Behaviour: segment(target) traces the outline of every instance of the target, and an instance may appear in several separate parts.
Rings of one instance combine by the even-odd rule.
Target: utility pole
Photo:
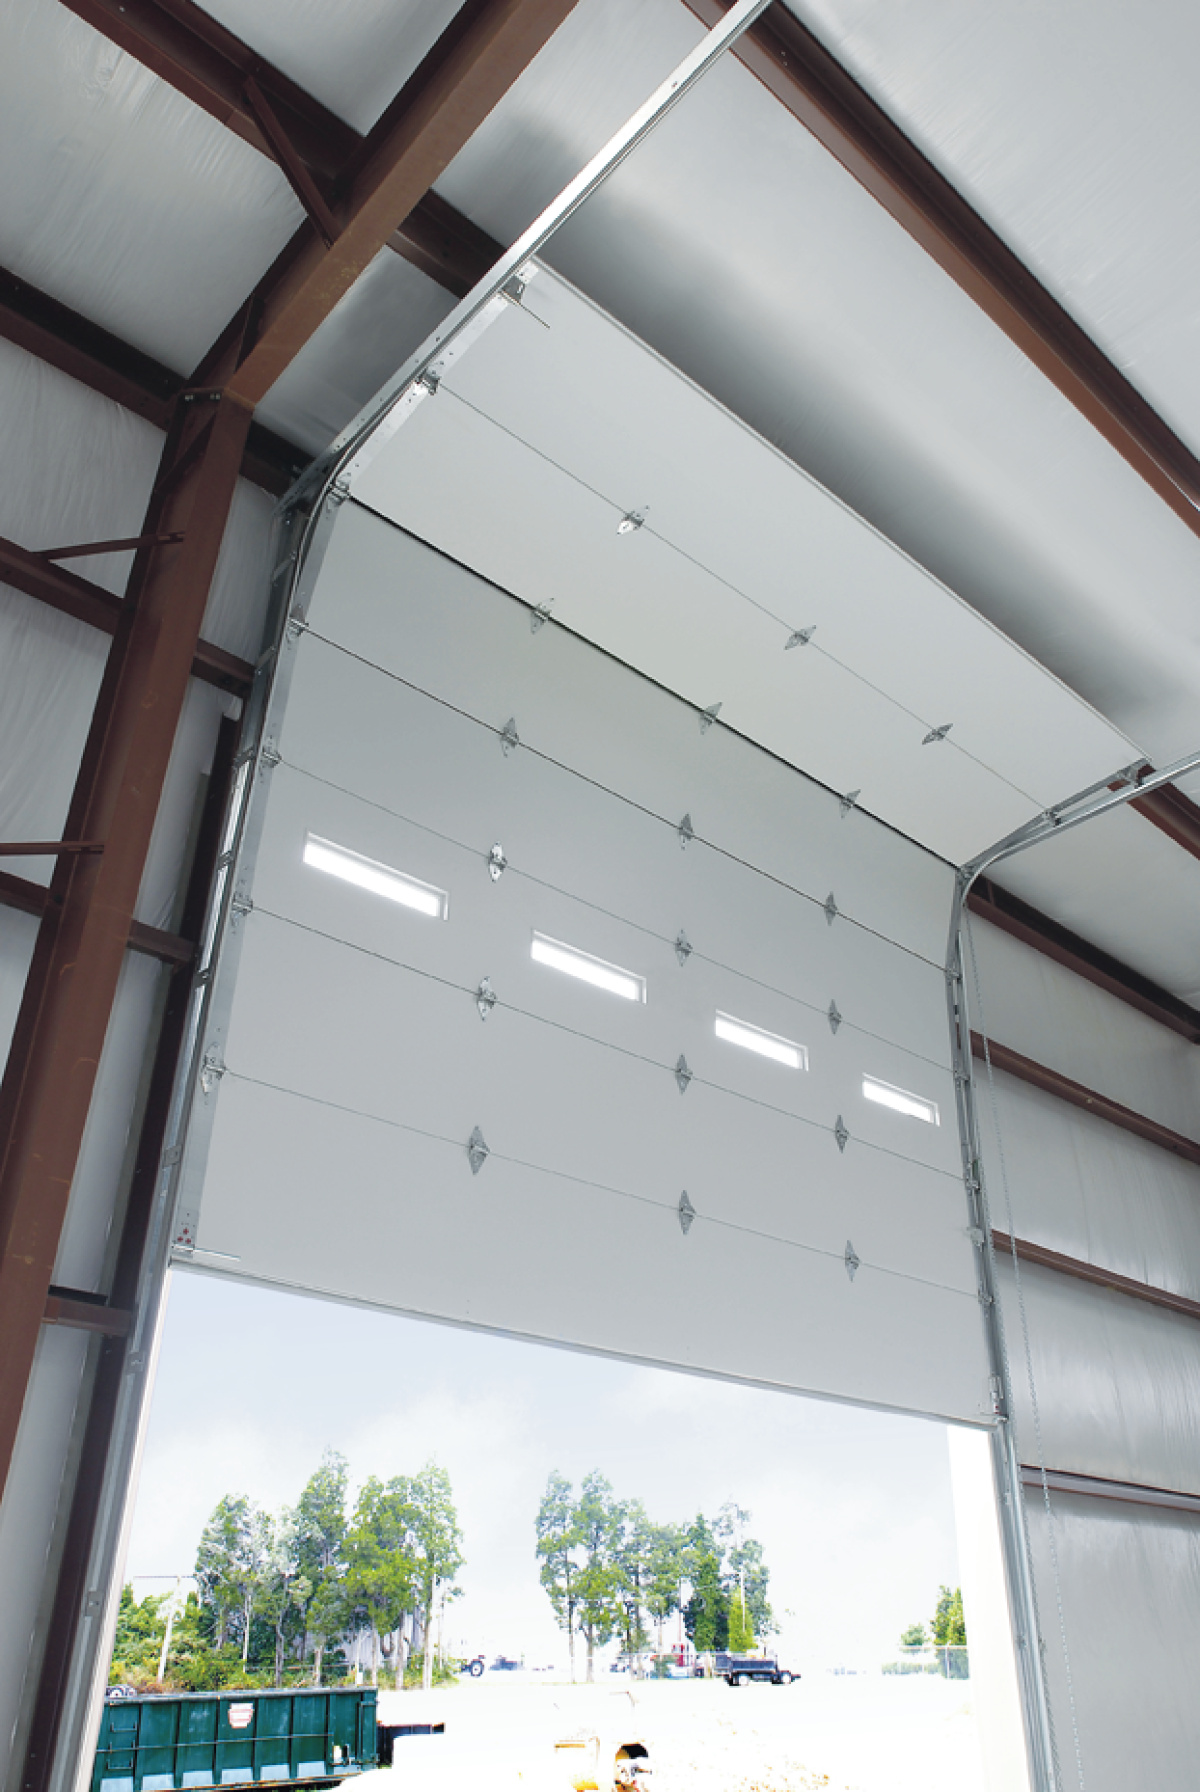
[[[181,1608],[181,1593],[183,1576],[177,1575],[175,1579],[175,1588],[167,1597],[167,1618],[156,1678],[160,1685],[164,1680],[169,1654],[174,1622]]]

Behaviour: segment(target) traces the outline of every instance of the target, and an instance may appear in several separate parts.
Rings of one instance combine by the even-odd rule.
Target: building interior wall
[[[32,550],[137,536],[161,448],[162,433],[139,417],[9,343],[0,341],[0,534]],[[4,1652],[0,1667],[0,1778],[6,1766],[41,1655],[55,1554],[70,1507],[97,1339],[65,1326],[44,1327],[0,1527],[0,1583],[4,1589]],[[0,840],[53,840],[61,836],[110,637],[14,589],[0,585]],[[102,1295],[110,1277],[164,995],[165,968],[154,956],[128,951],[107,1033],[54,1272],[55,1285]],[[137,919],[162,930],[176,925],[196,818],[222,716],[238,713],[239,699],[193,679],[181,718],[137,905]],[[210,640],[238,655],[255,655],[262,637],[272,499],[240,480],[203,626]],[[0,906],[0,1054],[7,1055],[38,928],[34,915]],[[94,556],[76,563],[95,584],[120,594],[132,558],[126,553]],[[37,885],[50,881],[50,858],[7,859],[4,868]]]
[[[1058,1754],[1065,1786],[1082,1770],[1088,1786],[1110,1791],[1134,1782],[1185,1786],[1200,1743],[1200,1725],[1190,1687],[1190,1614],[1200,1597],[1200,1510],[1161,1509],[1137,1502],[1142,1487],[1194,1501],[1200,1445],[1200,1314],[1191,1315],[1012,1256],[997,1248],[997,1279],[1013,1392],[1016,1439],[1028,1475],[1025,1499]],[[1163,1147],[977,1061],[976,1070],[992,1224],[1003,1233],[1156,1290],[1196,1300],[1200,1237],[1200,1167]],[[972,922],[979,981],[975,1025],[1027,1055],[1193,1138],[1196,1134],[1194,1045],[986,923]],[[1093,1478],[1094,1493],[1046,1492],[1038,1482],[1040,1470]]]
[[[226,956],[242,977],[213,1044],[227,1055],[197,1099],[196,1154],[181,1198],[214,1264],[327,1292],[981,1423],[986,1372],[954,1139],[940,979],[950,866],[856,811],[649,684],[383,522],[347,505],[308,636],[291,644],[293,696],[264,792],[254,903]],[[728,61],[553,246],[553,264],[751,426],[837,493],[1011,638],[1101,711],[1048,730],[1091,754],[1124,729],[1159,759],[1192,743],[1194,539],[1097,431],[744,68]],[[185,375],[303,217],[281,166],[53,0],[27,7],[14,92],[0,128],[21,182],[9,247],[19,274]],[[938,9],[910,6],[902,55],[870,3],[848,22],[796,5],[1031,261],[1186,432],[1188,386],[1172,380],[1185,311],[1157,341],[1165,289],[1185,292],[1158,154],[1122,162],[1129,217],[1146,217],[1144,177],[1153,179],[1153,252],[1059,266],[1061,216],[1099,218],[1090,155],[1058,192],[1059,224],[1039,216],[1048,98],[1074,94],[1073,150],[1106,110],[1086,97],[1126,59],[1127,19],[1095,12],[1087,70],[1068,31],[1042,61],[1020,169],[988,139],[1013,116],[1011,15],[955,37],[955,92],[999,80],[967,155],[940,97],[947,65],[914,51]],[[1049,1524],[1033,1488],[1028,1508],[1065,1784],[1078,1746],[1089,1786],[1190,1786],[1197,1739],[1189,1679],[1197,1575],[1195,1514],[1055,1492]],[[1055,1469],[1196,1496],[1197,1319],[1048,1269],[997,1267],[1022,1451]],[[1193,1301],[1200,1299],[1197,1165],[1000,1071],[979,1085],[993,1223],[1041,1246]],[[675,0],[585,0],[438,183],[441,195],[507,242],[700,32]],[[137,535],[159,458],[160,430],[21,348],[0,340],[0,533],[30,549]],[[1009,937],[976,922],[982,1024],[1006,1046],[1196,1141],[1194,1045]],[[617,1101],[635,1115],[655,1190],[627,1207],[680,1315],[695,1296],[685,1277],[725,1223],[748,1284],[769,1290],[753,1347],[735,1361],[680,1325],[654,1332],[636,1298],[611,1298],[623,1264],[598,1248],[591,1311],[556,1304],[554,1252],[492,1276],[512,1248],[524,1172],[505,1132],[557,1127],[554,1192],[526,1221],[571,1218],[556,1246],[587,1249],[616,1235],[605,1202],[634,1193],[630,1159],[605,1121]],[[0,1524],[0,1769],[37,1659],[96,1346],[81,1331],[45,1326]],[[1195,859],[1127,810],[1009,867],[1013,887],[1188,1000],[1195,997]],[[60,834],[104,663],[107,636],[0,586],[0,840]],[[260,410],[314,452],[449,309],[449,292],[386,249],[306,346]],[[128,953],[54,1276],[87,1292],[105,1289],[167,976],[157,959]],[[575,1011],[504,1012],[531,971],[510,954],[543,914],[594,917],[596,952],[624,962],[640,937],[703,1003],[673,1007],[644,1062],[602,1029],[555,1052],[532,1038]],[[384,858],[427,847],[474,931],[466,954],[377,970],[391,943],[294,877],[294,849],[316,810]],[[365,131],[454,10],[446,3],[359,25],[305,0],[280,28],[246,0],[210,9]],[[172,928],[218,726],[238,699],[192,682],[135,913],[148,927]],[[758,1085],[710,1072],[705,1021],[732,988],[763,1005],[763,1024],[811,1046],[805,1108],[750,1116]],[[273,499],[240,480],[201,633],[251,662],[263,643]],[[361,1117],[329,1114],[291,1159],[262,1145],[289,1094],[255,1088],[285,1065],[311,1104],[350,1069],[389,1104],[439,1107],[439,1139],[366,1147]],[[434,1254],[460,1215],[474,1277],[458,1289],[371,1251],[371,1223],[414,1237],[396,1176],[454,1190],[420,1237]],[[940,1100],[938,1148],[905,1156],[848,1111],[864,1067]],[[462,505],[414,436],[413,464],[381,507],[466,558]],[[286,1197],[318,1173],[341,1190],[349,1161],[382,1195],[335,1221],[346,1248],[315,1257]],[[704,1183],[723,1136],[772,1162],[770,1237],[755,1244],[735,1163],[720,1190]],[[0,908],[0,1048],[7,1049],[37,926],[30,914]],[[952,861],[980,812],[962,791],[911,811]],[[1057,765],[1011,700],[994,748],[1037,764],[1059,796]],[[513,590],[549,598],[565,579],[514,530]],[[397,1012],[469,1043],[458,1064],[397,1039]],[[608,380],[623,455],[651,439],[624,377]],[[940,1344],[885,1363],[879,1343],[920,1309]],[[612,1185],[585,1195],[569,1179],[580,1145],[600,1142]],[[532,416],[567,330],[567,282],[543,380],[514,379]],[[122,592],[129,555],[79,562],[99,587]],[[808,1280],[769,1260],[789,1226]],[[512,854],[500,885],[488,887],[485,854],[497,837]],[[480,1121],[492,1153],[472,1179],[465,1138]],[[279,939],[305,927],[305,989]],[[485,1022],[474,1007],[479,975],[493,975],[499,1003]],[[901,799],[911,781],[893,747],[876,752]],[[834,705],[810,742],[813,770],[836,736]],[[1187,101],[1174,89],[1158,127],[1183,133]],[[365,1018],[374,1037],[353,1061],[336,1048]],[[684,1235],[675,1203],[686,1184],[698,1216]],[[672,956],[678,926],[697,942],[688,966]],[[522,742],[505,757],[498,736],[512,713]],[[1060,1591],[1072,1671],[1055,1645]],[[45,884],[51,861],[30,858],[20,875]],[[686,811],[696,826],[686,850],[671,832]],[[675,1039],[695,1077],[678,1092]],[[251,1181],[270,1197],[232,1213]],[[488,376],[462,388],[486,411]],[[809,1330],[792,1324],[798,1284]]]

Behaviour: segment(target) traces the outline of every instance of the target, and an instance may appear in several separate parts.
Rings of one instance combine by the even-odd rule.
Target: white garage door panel
[[[428,444],[440,430],[455,431],[451,413],[458,395],[494,424],[512,488],[508,523],[528,515],[536,473],[520,474],[516,441],[596,495],[596,520],[580,536],[575,551],[589,557],[606,531],[612,547],[622,550],[620,565],[642,552],[652,560],[651,535],[664,537],[727,583],[724,634],[733,630],[751,660],[750,598],[772,613],[764,621],[777,647],[789,630],[817,623],[821,646],[930,724],[955,719],[955,733],[969,752],[1046,803],[1067,785],[1097,776],[1096,766],[1126,758],[1127,745],[1111,728],[929,575],[555,276],[537,281],[530,300],[551,328],[537,329],[514,313],[504,316],[443,379],[441,405],[424,405],[417,428]],[[394,516],[409,503],[412,445],[395,439],[357,487],[357,494]],[[525,576],[557,567],[557,536],[539,529]],[[635,537],[611,543],[615,519],[632,506],[645,506],[648,525]],[[645,615],[604,620],[627,643],[641,639]],[[452,484],[476,497],[470,464],[456,455]],[[493,465],[484,474],[493,496],[504,477]]]
[[[736,942],[737,962],[768,983],[783,983],[794,965],[821,964],[836,981],[816,983],[810,971],[800,989],[825,1010],[834,996],[840,1010],[885,1036],[909,1035],[926,1055],[945,1058],[944,987],[939,969],[854,926],[854,910],[846,908],[830,928],[819,883],[806,901],[697,839],[683,851],[675,824],[646,815],[529,750],[504,757],[497,738],[444,707],[319,646],[301,651],[282,745],[285,758],[342,790],[356,790],[370,801],[472,849],[480,878],[492,843],[500,841],[514,869],[578,894],[674,941],[681,925],[696,948],[714,954],[717,939]],[[844,865],[854,863],[860,842],[886,830],[858,815],[845,823]],[[328,718],[333,708],[359,717],[359,727],[331,739]],[[845,886],[839,878],[833,892],[842,911]]]
[[[942,964],[951,889],[950,872],[936,860],[861,815],[842,821],[836,797],[726,731],[714,727],[701,737],[695,712],[552,625],[531,635],[528,610],[410,537],[350,504],[342,511],[310,613],[313,627],[343,642],[348,649],[500,729],[514,715],[523,741],[674,823],[689,811],[698,834],[775,876],[824,898],[832,884],[842,909]],[[320,677],[336,678],[332,665],[322,664]]]
[[[834,1042],[826,1011],[833,996],[845,1020],[838,1041],[864,1030],[884,1042],[904,1042],[912,1067],[890,1077],[880,1060],[863,1067],[909,1088],[913,1075],[922,1078],[919,1092],[942,1099],[929,1084],[930,1066],[947,1064],[944,983],[934,968],[840,918],[831,929],[821,909],[696,843],[682,854],[675,839],[586,786],[567,797],[580,812],[572,829],[550,825],[559,803],[529,802],[542,819],[537,829],[479,828],[475,843],[461,846],[295,772],[284,763],[274,774],[271,814],[258,859],[255,901],[321,930],[406,961],[419,947],[429,967],[477,986],[480,975],[502,976],[510,995],[513,966],[524,976],[533,927],[653,980],[651,1007],[677,984],[711,973],[736,979],[738,994],[723,983],[716,1006],[814,1048]],[[449,920],[440,925],[300,863],[309,831],[448,891]],[[556,797],[566,775],[527,759],[521,773],[512,768],[506,810],[532,778]],[[503,839],[511,862],[498,884],[487,873],[484,842]],[[681,970],[674,946],[682,924],[694,951]],[[787,1001],[786,1022],[773,1027],[763,1005]],[[595,880],[579,875],[600,844],[612,849],[596,865]],[[562,891],[558,879],[574,873],[589,899]],[[580,837],[582,866],[572,866],[571,842]],[[628,835],[651,834],[633,854]],[[619,910],[626,900],[633,910],[629,920]]]
[[[302,636],[284,648],[289,669],[267,732],[283,757],[255,785],[254,848],[237,873],[253,907],[238,921],[203,1052],[225,1068],[197,1092],[182,1203],[197,1212],[200,1261],[271,1281],[784,1385],[981,1421],[986,1359],[952,1109],[940,958],[951,889],[948,868],[860,811],[840,820],[837,799],[729,730],[706,732],[680,701],[554,624],[531,634],[528,609],[349,504],[342,509]],[[428,918],[303,863],[309,832],[448,891],[448,919]],[[647,1001],[627,1002],[531,960],[535,929],[646,978]],[[809,1069],[794,1071],[716,1037],[717,1010],[806,1047]],[[938,1102],[945,1124],[928,1127],[863,1099],[863,1073]],[[744,1324],[711,1323],[741,1288],[754,1311]],[[491,1154],[473,1177],[466,1142],[478,1125]],[[506,757],[496,732],[512,714],[524,743]],[[676,1209],[685,1188],[699,1217],[685,1238]],[[487,974],[498,1004],[482,1021],[475,996]],[[509,857],[498,882],[486,864],[495,840]],[[683,850],[677,824],[688,809],[698,836]],[[682,1053],[694,1078],[681,1095],[674,1070]],[[843,1260],[849,1239],[862,1266],[852,1282]],[[683,927],[694,949],[681,966],[674,945]],[[845,1020],[835,1034],[826,1014],[832,997]],[[830,926],[823,905],[831,887],[840,909]],[[861,899],[874,927],[850,918]]]
[[[548,330],[533,329],[511,314],[452,369],[443,385],[612,501],[617,511],[648,504],[647,527],[683,548],[730,585],[784,618],[791,629],[817,624],[817,644],[923,715],[952,719],[960,743],[1048,803],[1059,793],[1046,780],[1089,781],[1097,753],[1122,755],[1120,736],[940,583],[556,276],[546,272],[530,291],[530,307],[551,324]],[[1074,760],[1063,740],[1066,705],[1073,706]]]
[[[1017,1235],[1148,1284],[1200,1300],[1200,1167],[998,1072],[995,1079],[999,1117]],[[997,1223],[1007,1229],[990,1106],[985,1095],[983,1106],[985,1162],[992,1165],[991,1200]]]
[[[1030,818],[1039,806],[982,763],[966,759],[953,740],[922,749],[925,731],[954,716],[921,716],[825,655],[783,651],[788,631],[644,529],[630,539],[616,534],[618,511],[475,413],[448,400],[421,406],[355,488],[357,497],[535,605],[553,604],[559,620],[702,708],[721,701],[732,727],[744,727],[763,745],[837,789],[863,788],[866,807],[955,861]],[[965,774],[973,806],[945,808],[946,797]],[[379,497],[382,465],[392,483],[386,498]]]
[[[700,1216],[684,1238],[672,1207],[659,1208],[492,1159],[472,1178],[462,1150],[227,1079],[222,1086],[200,1245],[237,1255],[239,1273],[396,1308],[758,1381],[978,1421],[985,1373],[974,1298],[864,1266],[851,1283],[841,1260],[759,1239]],[[945,1349],[948,1337],[966,1341],[963,1348]]]
[[[1200,1455],[1200,1325],[1123,1295],[1107,1292],[1025,1264],[1020,1271],[1030,1329],[1046,1462],[1056,1469],[1195,1493]],[[1035,1437],[1023,1359],[1019,1359],[1019,1319],[1011,1264],[998,1262],[999,1283],[1013,1360],[1018,1435],[1027,1461],[1034,1460]]]
[[[837,1151],[827,1085],[837,1079],[789,1071],[719,1044],[696,1051],[697,1081],[681,1096],[672,1072],[678,1035],[660,1018],[655,1038],[649,1011],[576,985],[555,1005],[555,975],[530,965],[528,1003],[518,987],[513,1010],[499,1006],[484,1024],[470,991],[370,957],[255,912],[248,922],[244,966],[226,1053],[228,1069],[376,1115],[394,1115],[449,1140],[465,1140],[477,1122],[494,1149],[569,1172],[586,1146],[589,1178],[649,1194],[698,1183],[757,1213],[759,1183],[786,1193],[785,1212],[814,1175],[830,1193],[858,1186],[892,1210],[924,1178],[943,1186],[933,1198],[953,1219],[955,1265],[968,1274],[958,1180],[949,1166],[940,1176],[922,1164],[920,1151],[895,1154],[938,1133],[913,1122],[910,1135],[875,1145],[848,1101],[854,1137],[844,1154]],[[903,1245],[914,1271],[925,1261],[923,1235],[915,1232]],[[607,1125],[597,1125],[596,1093],[603,1088]]]

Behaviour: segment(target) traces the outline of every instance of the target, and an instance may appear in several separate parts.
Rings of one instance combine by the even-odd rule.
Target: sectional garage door
[[[246,862],[190,1134],[177,1247],[216,1269],[377,1305],[769,1383],[975,1421],[984,1414],[987,1372],[958,1161],[940,961],[952,879],[943,863],[512,597],[352,502],[341,511],[303,631],[285,647],[291,690],[255,795],[259,840]]]

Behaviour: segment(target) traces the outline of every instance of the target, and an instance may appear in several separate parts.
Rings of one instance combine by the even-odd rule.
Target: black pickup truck
[[[800,1676],[780,1667],[776,1659],[736,1655],[720,1652],[715,1655],[714,1666],[715,1674],[724,1678],[730,1686],[738,1686],[745,1680],[762,1680],[777,1685],[787,1685]]]

